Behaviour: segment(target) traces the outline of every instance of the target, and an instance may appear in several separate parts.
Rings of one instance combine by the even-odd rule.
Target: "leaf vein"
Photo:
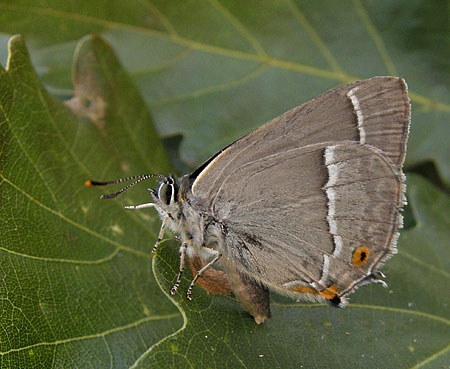
[[[96,19],[92,17],[62,11],[53,9],[9,4],[0,4],[0,8],[26,12],[29,14],[33,12],[48,16],[72,19],[91,24],[99,25],[108,28],[124,29],[147,34],[166,39],[181,45],[187,46],[194,50],[200,50],[214,54],[221,55],[233,58],[264,63],[281,69],[295,71],[323,78],[337,81],[341,83],[348,83],[360,78],[353,76],[334,72],[298,63],[242,52],[186,39],[174,34],[169,34],[159,31],[139,26],[135,26],[128,24]],[[444,103],[421,95],[410,91],[409,93],[411,100],[435,110],[450,112],[450,104]]]
[[[173,313],[173,314],[153,316],[151,317],[146,317],[124,325],[122,326],[112,328],[103,332],[102,332],[64,339],[52,341],[45,342],[41,342],[26,346],[18,348],[14,348],[0,353],[0,357],[14,352],[18,352],[36,347],[45,346],[55,346],[75,342],[99,338],[103,338],[108,335],[123,331],[129,329],[135,328],[142,324],[152,321],[173,319],[179,317],[179,313]]]
[[[417,369],[422,367],[434,360],[440,356],[446,353],[450,350],[450,344],[447,345],[447,346],[431,355],[417,364],[412,367],[411,369]]]
[[[177,35],[177,31],[173,25],[165,15],[161,12],[160,11],[151,0],[140,0],[140,2],[146,6],[158,16],[161,22],[166,29],[170,34]]]
[[[63,214],[45,205],[27,193],[19,187],[10,181],[0,173],[0,178],[1,178],[12,187],[21,193],[31,201],[43,209],[54,215],[58,217],[69,224],[81,230],[114,246],[119,249],[141,256],[148,258],[151,258],[151,256],[144,252],[137,250],[131,248],[123,245],[100,234],[69,218]]]
[[[29,155],[27,150],[23,146],[21,141],[16,134],[15,130],[12,129],[13,126],[10,119],[11,112],[15,104],[16,99],[17,89],[14,89],[13,94],[13,101],[11,105],[11,111],[7,112],[2,103],[1,109],[4,114],[6,122],[9,126],[9,132],[11,132],[20,149],[29,162],[36,172],[41,179],[44,185],[47,189],[54,203],[57,204],[57,201],[55,195],[51,189],[47,181],[43,178],[42,173],[38,168],[37,164],[35,163]]]
[[[368,305],[351,303],[345,308],[354,308],[375,310],[386,311],[397,313],[412,315],[415,315],[423,318],[437,321],[450,326],[450,320],[440,316],[416,310],[412,310],[386,306],[374,305]],[[302,303],[304,304],[292,303],[273,303],[273,305],[288,307],[317,308],[328,308],[327,305],[318,303],[314,304]]]
[[[250,43],[260,57],[266,57],[267,55],[262,46],[256,39],[232,13],[216,0],[208,0],[211,5],[217,10],[235,27],[237,31],[243,35],[246,40]]]
[[[448,279],[450,279],[450,274],[431,265],[427,263],[426,263],[412,255],[411,255],[403,250],[402,249],[400,253],[399,251],[399,255],[401,255],[418,264],[434,272],[439,274],[444,277]]]
[[[371,21],[367,12],[364,8],[360,0],[352,0],[357,13],[365,26],[369,34],[372,38],[385,64],[387,70],[390,75],[397,75],[396,69],[393,62],[389,55],[382,39],[379,33]]]
[[[194,91],[188,94],[176,96],[168,98],[155,101],[151,103],[151,106],[160,106],[167,105],[173,103],[190,99],[198,98],[206,95],[211,94],[229,89],[238,87],[242,85],[247,82],[256,78],[269,68],[268,66],[264,65],[257,68],[257,69],[252,72],[236,80]]]
[[[11,254],[25,258],[46,262],[51,262],[64,263],[84,265],[99,264],[107,262],[113,259],[117,255],[120,250],[120,247],[116,247],[113,252],[105,256],[105,257],[93,260],[80,260],[72,259],[54,258],[50,258],[33,255],[26,254],[4,248],[5,247],[0,247],[0,250]]]
[[[152,272],[154,276],[155,280],[163,294],[176,306],[183,319],[183,325],[176,331],[168,335],[152,345],[138,357],[135,361],[128,369],[135,369],[140,362],[149,354],[150,354],[153,349],[161,344],[165,341],[170,339],[170,338],[174,337],[181,332],[186,329],[187,323],[187,318],[185,312],[181,307],[177,301],[170,295],[168,293],[162,286],[157,274],[156,269],[156,258],[159,256],[155,255],[157,256],[152,260]],[[168,263],[163,260],[162,259],[161,262]],[[159,247],[163,246],[160,243]]]
[[[151,73],[155,73],[171,67],[191,54],[192,50],[188,48],[183,49],[171,58],[162,62],[143,69],[131,71],[130,74],[134,79],[138,79],[139,76],[144,75]]]
[[[344,73],[329,49],[326,45],[322,40],[316,30],[312,26],[308,20],[297,5],[291,0],[286,0],[289,7],[292,11],[295,17],[299,23],[309,35],[314,43],[322,54],[327,60],[330,66],[336,73],[344,75]]]

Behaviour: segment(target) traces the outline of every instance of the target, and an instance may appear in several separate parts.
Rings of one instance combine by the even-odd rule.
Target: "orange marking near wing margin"
[[[315,289],[310,287],[302,286],[296,286],[292,288],[292,290],[298,292],[303,293],[307,293],[318,294],[328,300],[331,300],[337,296],[339,292],[338,288],[334,285],[331,285],[322,291],[318,291]]]
[[[352,257],[352,261],[353,265],[358,267],[362,266],[368,261],[370,254],[370,250],[365,246],[360,246],[354,250]]]

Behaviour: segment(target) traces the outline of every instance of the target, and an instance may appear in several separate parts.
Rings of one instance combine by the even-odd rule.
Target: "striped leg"
[[[179,272],[175,283],[172,288],[170,292],[171,296],[175,294],[178,288],[181,281],[182,274],[184,270],[185,266],[186,251],[188,247],[192,241],[190,240],[189,240],[182,243],[179,250],[180,254],[180,259]]]
[[[156,205],[153,203],[144,203],[146,204],[132,205],[128,205],[124,207],[125,209],[130,210],[136,210],[153,207],[154,208],[156,208]]]
[[[166,230],[167,222],[169,217],[167,215],[163,220],[161,226],[158,237],[152,249],[152,255],[154,255],[160,242],[161,242],[164,236],[165,228]]]
[[[191,282],[186,294],[186,298],[189,300],[192,300],[191,293],[192,295],[192,289],[194,285],[200,276],[208,269],[212,266],[219,260],[222,255],[218,251],[214,250],[210,250],[215,252],[217,254],[216,255],[213,260],[206,264],[203,268],[198,271],[194,278]]]
[[[159,233],[158,238],[154,245],[152,249],[152,255],[154,255],[159,244],[163,238],[165,229],[167,225],[168,216],[165,216],[162,223]],[[146,204],[132,205],[125,206],[125,209],[130,210],[136,210],[153,207],[154,208],[160,213],[163,213],[160,209],[156,204],[152,203],[144,203]]]

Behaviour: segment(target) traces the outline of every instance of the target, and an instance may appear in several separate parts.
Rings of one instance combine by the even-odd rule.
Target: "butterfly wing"
[[[409,131],[410,108],[406,85],[403,79],[395,77],[377,77],[366,80],[359,81],[337,88],[285,113],[231,144],[213,157],[191,175],[193,181],[192,192],[206,200],[211,200],[229,173],[242,165],[275,153],[286,151],[290,149],[332,140],[337,141],[355,141],[377,147],[392,161],[397,170],[401,171],[406,151],[406,143]]]
[[[395,250],[396,233],[401,224],[400,209],[403,203],[404,187],[401,169],[404,158],[409,127],[409,104],[404,80],[391,77],[382,77],[356,83],[339,88],[288,112],[232,144],[210,162],[197,177],[192,187],[194,197],[227,228],[223,254],[238,270],[271,287],[285,293],[294,295],[303,293],[338,302],[358,285],[369,279]]]

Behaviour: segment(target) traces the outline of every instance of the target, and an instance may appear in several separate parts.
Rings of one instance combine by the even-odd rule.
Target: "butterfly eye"
[[[163,182],[160,186],[158,192],[158,197],[161,202],[165,205],[170,205],[170,204],[172,200],[173,190],[173,186],[174,185]]]

